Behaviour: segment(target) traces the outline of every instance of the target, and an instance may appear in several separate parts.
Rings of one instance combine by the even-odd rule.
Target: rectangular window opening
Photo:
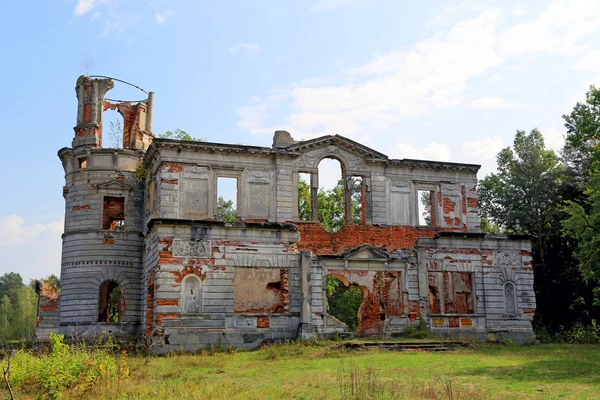
[[[418,205],[418,225],[425,226],[435,226],[435,191],[431,190],[418,190],[418,195],[417,199]]]
[[[349,187],[348,189],[349,191],[348,195],[350,199],[350,213],[351,221],[356,224],[365,224],[365,217],[364,213],[365,209],[363,187],[363,177],[351,177]]]
[[[87,166],[87,158],[85,157],[81,157],[83,158],[78,158],[78,165],[80,169],[85,169]]]
[[[223,177],[217,177],[217,220],[225,222],[235,222],[237,219],[237,178]]]
[[[298,173],[298,216],[299,220],[304,221],[311,221],[312,219],[311,185],[311,174],[307,173]]]
[[[103,224],[102,229],[115,231],[124,229],[124,197],[115,197],[105,196],[103,202]]]

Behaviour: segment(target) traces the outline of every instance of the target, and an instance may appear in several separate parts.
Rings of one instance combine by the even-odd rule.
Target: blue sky
[[[94,60],[91,74],[106,75],[126,80],[155,93],[154,134],[179,128],[212,141],[270,146],[274,129],[287,129],[295,139],[307,139],[325,134],[340,134],[359,141],[394,158],[419,158],[483,164],[481,177],[494,169],[496,152],[511,143],[516,129],[540,128],[550,147],[560,149],[564,132],[561,115],[570,111],[592,83],[600,84],[600,3],[596,0],[501,1],[301,0],[247,0],[211,1],[155,0],[47,0],[38,2],[0,1],[0,41],[2,49],[0,111],[3,152],[0,162],[5,177],[0,204],[0,273],[17,270],[26,280],[60,272],[60,249],[64,207],[62,192],[64,176],[56,151],[71,144],[76,115],[75,80],[86,71],[85,60]],[[140,93],[118,86],[110,94],[112,98],[138,99]]]

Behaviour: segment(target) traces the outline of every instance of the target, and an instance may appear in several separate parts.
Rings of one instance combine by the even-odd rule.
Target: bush
[[[583,344],[600,344],[600,327],[596,320],[592,319],[590,325],[585,325],[581,323],[577,323],[569,328],[561,327],[557,332],[553,332],[544,327],[536,329],[536,338],[543,343],[560,343]]]
[[[14,391],[37,394],[42,398],[51,399],[57,399],[62,397],[62,392],[67,389],[75,389],[84,392],[96,385],[113,377],[119,376],[125,378],[130,374],[126,361],[126,353],[122,352],[118,361],[107,349],[88,349],[65,344],[63,335],[51,334],[49,339],[51,348],[48,354],[36,356],[29,351],[19,350],[11,357],[9,381]],[[2,366],[6,365],[9,360],[3,359]]]
[[[427,322],[422,316],[419,320],[419,325],[415,326],[410,325],[404,329],[404,337],[416,339],[421,339],[429,337],[429,330]]]

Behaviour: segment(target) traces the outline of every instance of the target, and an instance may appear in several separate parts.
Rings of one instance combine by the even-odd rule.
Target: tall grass
[[[35,355],[31,350],[19,350],[13,353],[5,355],[0,364],[5,369],[10,362],[10,373],[8,377],[8,381],[13,391],[19,394],[35,394],[36,398],[47,399],[58,399],[62,398],[64,390],[73,389],[77,392],[84,393],[90,389],[112,378],[127,379],[129,372],[126,352],[124,351],[115,356],[106,345],[101,348],[88,348],[84,345],[69,345],[64,343],[64,335],[50,334],[50,349],[48,353]],[[7,384],[3,382],[0,390],[8,390]]]

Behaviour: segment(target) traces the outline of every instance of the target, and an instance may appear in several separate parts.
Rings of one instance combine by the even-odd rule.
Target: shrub
[[[596,320],[592,319],[589,325],[585,325],[581,323],[577,323],[569,328],[562,327],[557,331],[552,331],[545,327],[538,327],[536,330],[536,338],[543,343],[560,343],[583,344],[600,344],[600,327]]]
[[[415,326],[410,325],[404,329],[404,337],[416,339],[421,339],[429,337],[429,330],[427,322],[422,316],[419,320],[419,325]]]
[[[50,334],[50,351],[47,355],[35,356],[30,351],[20,350],[11,357],[10,374],[9,382],[15,391],[38,394],[39,398],[58,399],[62,397],[62,392],[67,389],[75,389],[83,392],[104,381],[117,376],[128,378],[129,372],[126,361],[126,352],[122,352],[118,360],[108,351],[104,349],[91,349],[64,344],[64,335]],[[6,365],[6,359],[1,362]]]

